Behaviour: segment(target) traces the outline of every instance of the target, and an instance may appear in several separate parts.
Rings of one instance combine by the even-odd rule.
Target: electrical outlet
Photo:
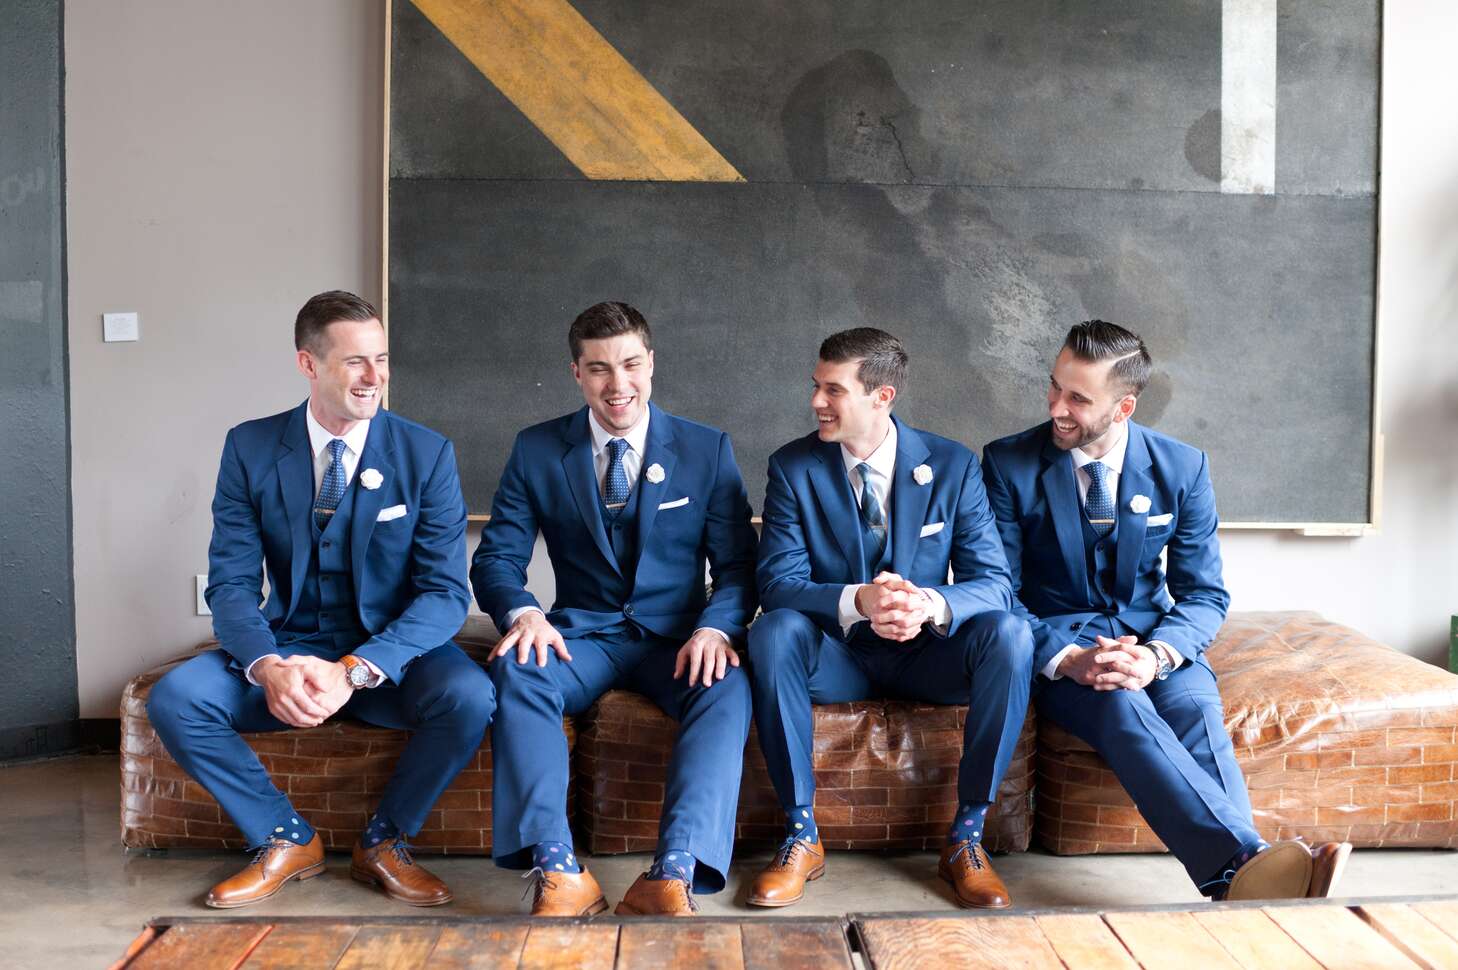
[[[196,574],[195,579],[195,608],[197,616],[211,616],[211,611],[205,599],[205,593],[208,583],[208,578],[206,574]]]
[[[103,338],[105,342],[127,342],[139,340],[139,315],[135,312],[103,313]]]

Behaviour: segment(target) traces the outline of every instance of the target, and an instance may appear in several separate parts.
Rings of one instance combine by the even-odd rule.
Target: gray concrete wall
[[[77,706],[74,606],[71,564],[63,222],[61,0],[18,0],[0,6],[0,195],[0,671],[0,759],[59,751],[74,743]]]
[[[288,325],[299,303],[316,289],[338,285],[378,297],[379,205],[383,43],[381,3],[340,0],[219,6],[72,0],[66,10],[72,392],[78,665],[82,716],[111,717],[126,678],[185,649],[207,632],[207,621],[192,616],[192,575],[205,569],[208,509],[222,434],[234,422],[295,404],[305,393],[290,360]],[[1458,583],[1458,547],[1450,537],[1458,512],[1458,458],[1451,445],[1458,414],[1458,355],[1450,349],[1458,321],[1458,120],[1447,104],[1458,77],[1446,40],[1458,34],[1458,10],[1447,0],[1390,0],[1385,5],[1379,342],[1380,409],[1387,449],[1381,536],[1350,540],[1304,538],[1285,533],[1224,534],[1227,575],[1237,609],[1313,608],[1429,660],[1440,658]],[[144,340],[132,345],[101,345],[99,314],[109,308],[141,311]],[[534,565],[534,590],[550,600],[550,571]]]

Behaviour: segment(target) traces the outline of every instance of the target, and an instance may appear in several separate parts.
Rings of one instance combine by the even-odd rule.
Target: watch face
[[[355,687],[362,687],[368,682],[370,674],[367,667],[363,663],[359,663],[350,666],[348,670],[348,679],[351,685]]]

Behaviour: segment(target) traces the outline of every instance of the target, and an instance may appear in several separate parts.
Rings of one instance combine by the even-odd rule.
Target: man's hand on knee
[[[1124,636],[1115,641],[1100,636],[1096,638],[1097,644],[1112,656],[1106,661],[1107,673],[1099,675],[1125,689],[1141,690],[1153,680],[1158,667],[1158,659],[1153,648],[1139,644],[1134,636]]]
[[[740,667],[740,658],[727,639],[716,630],[701,629],[696,631],[677,653],[673,677],[678,680],[687,670],[689,686],[701,682],[703,687],[710,687],[716,681],[725,678],[729,666]]]
[[[252,669],[254,678],[264,688],[269,711],[281,721],[293,727],[305,728],[317,726],[334,712],[317,697],[306,676],[306,661],[329,662],[310,657],[266,657],[256,662]]]
[[[544,614],[534,608],[520,615],[492,653],[491,660],[504,656],[514,648],[518,664],[526,663],[529,655],[535,653],[537,666],[542,667],[546,666],[549,649],[565,662],[570,662],[572,658],[559,631],[547,621]]]
[[[1095,646],[1072,651],[1058,665],[1058,674],[1099,691],[1142,688],[1143,684],[1131,680],[1131,672],[1141,661],[1134,637],[1130,636],[1114,640],[1098,636]]]
[[[307,686],[314,701],[328,710],[331,715],[339,710],[353,696],[354,688],[348,681],[347,670],[343,663],[310,656],[302,656],[295,658],[303,671]]]

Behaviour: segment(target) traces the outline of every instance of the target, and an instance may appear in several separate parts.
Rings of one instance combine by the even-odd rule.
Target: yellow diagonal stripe
[[[566,0],[412,0],[416,7],[589,178],[626,180],[743,181],[743,177]]]

